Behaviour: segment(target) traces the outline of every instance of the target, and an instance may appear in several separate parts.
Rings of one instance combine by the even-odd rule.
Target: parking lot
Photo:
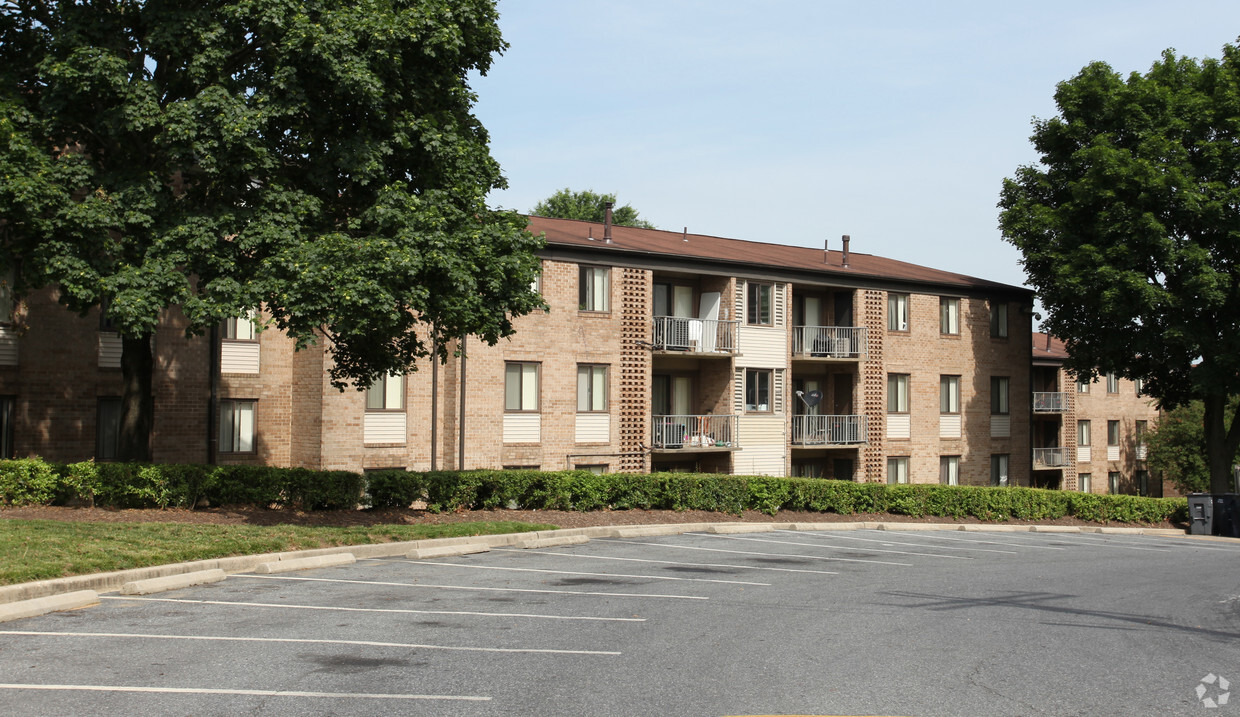
[[[924,531],[907,530],[791,531],[597,539],[583,545],[533,550],[511,548],[442,559],[373,558],[345,566],[278,575],[235,574],[220,583],[142,597],[107,594],[96,607],[0,624],[0,703],[7,714],[183,715],[719,715],[776,714],[1025,715],[1240,714],[1240,701],[1219,704],[1227,680],[1240,691],[1240,542],[1179,537],[1021,532]]]

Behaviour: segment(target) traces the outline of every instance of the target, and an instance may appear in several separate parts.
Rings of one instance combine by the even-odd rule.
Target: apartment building
[[[1107,373],[1092,381],[1081,380],[1063,366],[1068,356],[1063,341],[1044,333],[1033,333],[1033,482],[1035,486],[1098,493],[1143,495],[1156,497],[1178,495],[1171,485],[1150,477],[1143,436],[1158,420],[1159,412],[1154,401],[1141,393],[1141,384]]]
[[[854,251],[848,239],[828,250],[531,216],[529,228],[546,236],[539,287],[549,308],[515,320],[517,334],[493,347],[466,338],[459,358],[403,376],[389,376],[363,391],[336,392],[327,379],[330,353],[321,345],[294,352],[291,341],[274,329],[258,332],[248,319],[226,322],[216,338],[185,339],[180,312],[169,310],[155,342],[157,372],[153,444],[156,460],[242,462],[343,469],[536,467],[623,471],[677,470],[894,482],[1023,485],[1035,482],[1032,445],[1031,291]],[[76,317],[58,307],[53,288],[28,298],[22,336],[0,328],[0,407],[8,455],[39,454],[56,461],[114,456],[120,389],[117,337],[97,317]]]

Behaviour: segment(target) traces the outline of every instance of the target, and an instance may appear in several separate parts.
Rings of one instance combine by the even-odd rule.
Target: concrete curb
[[[218,582],[225,579],[226,573],[220,569],[213,569],[144,580],[132,581],[123,584],[120,591],[121,595],[142,595],[180,589],[197,585]]]
[[[532,549],[584,544],[589,542],[589,538],[582,535],[574,535],[570,536],[560,536],[531,539],[517,542],[515,547],[526,549]]]
[[[468,544],[414,549],[405,554],[405,558],[416,559],[423,559],[445,557],[453,557],[491,551],[491,546],[481,543]]]
[[[23,618],[39,616],[52,612],[76,609],[91,606],[99,603],[99,597],[95,591],[87,590],[82,590],[50,596],[19,601],[0,605],[0,623]]]
[[[491,548],[511,547],[551,537],[614,538],[635,538],[708,531],[717,526],[766,526],[758,529],[730,528],[739,532],[757,532],[776,529],[800,531],[853,531],[864,529],[907,530],[958,530],[976,532],[1084,532],[1108,534],[1136,534],[1184,537],[1186,532],[1172,529],[1116,528],[1097,526],[1019,526],[991,524],[864,523],[860,522],[756,523],[695,523],[628,526],[602,526],[522,533],[430,539],[326,548],[312,550],[242,556],[187,562],[0,586],[0,608],[20,602],[87,591],[98,593],[118,592],[128,583],[219,569],[226,574],[250,572],[265,563],[275,563],[310,557],[348,554],[356,559],[403,557],[415,550],[470,545],[484,545]],[[1235,540],[1230,538],[1216,538],[1221,541]],[[1216,536],[1191,536],[1211,538]]]
[[[735,534],[746,533],[773,532],[775,528],[774,524],[750,523],[724,523],[712,525],[704,531],[713,534]]]
[[[289,559],[262,563],[256,566],[253,572],[257,574],[273,574],[298,571],[302,570],[351,564],[356,562],[356,558],[351,552],[332,555],[323,555]]]

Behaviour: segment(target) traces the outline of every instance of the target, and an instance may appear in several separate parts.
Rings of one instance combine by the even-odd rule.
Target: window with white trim
[[[907,484],[909,481],[909,462],[910,460],[908,456],[898,456],[887,458],[887,483],[892,485],[899,484]]]
[[[888,330],[893,331],[909,331],[909,295],[904,294],[888,293]]]
[[[960,302],[959,298],[945,297],[940,297],[940,330],[942,334],[949,335],[959,335]]]
[[[404,376],[393,373],[381,377],[369,386],[366,392],[366,411],[402,410],[404,406]]]
[[[254,453],[255,433],[255,418],[256,400],[225,399],[220,401],[220,414],[219,453]]]
[[[505,365],[505,412],[537,412],[539,408],[539,375],[540,363],[526,363],[510,362]]]
[[[579,364],[577,371],[577,412],[607,412],[607,365],[597,365]]]
[[[959,485],[959,456],[940,456],[940,483],[944,485],[949,485],[954,486]]]
[[[610,271],[609,267],[585,266],[580,266],[579,296],[579,310],[586,311],[605,312],[609,310],[610,281]]]

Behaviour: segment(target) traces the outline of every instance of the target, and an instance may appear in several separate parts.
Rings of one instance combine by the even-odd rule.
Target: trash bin
[[[1213,530],[1213,496],[1209,494],[1195,493],[1190,493],[1187,497],[1190,523],[1189,528],[1189,533],[1195,535],[1211,535]]]
[[[1213,494],[1212,527],[1213,535],[1236,538],[1240,538],[1240,495],[1233,493],[1229,494]]]

